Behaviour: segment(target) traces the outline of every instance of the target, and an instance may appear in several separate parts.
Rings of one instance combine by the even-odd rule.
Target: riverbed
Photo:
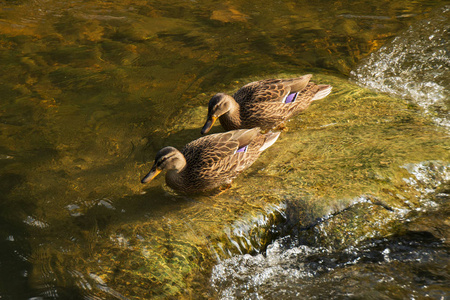
[[[230,1],[224,2],[200,1],[16,1],[1,2],[0,23],[0,209],[0,298],[5,299],[317,299],[369,298],[376,299],[444,299],[449,296],[450,276],[448,250],[450,182],[449,95],[449,39],[450,9],[445,1],[283,1]],[[157,150],[169,145],[179,148],[198,137],[206,117],[208,100],[217,92],[232,93],[250,81],[268,78],[288,78],[312,73],[314,82],[333,85],[332,93],[289,122],[279,138],[224,194],[209,196],[181,196],[166,186],[162,175],[146,186],[139,181],[151,167]],[[218,124],[211,132],[224,131]]]

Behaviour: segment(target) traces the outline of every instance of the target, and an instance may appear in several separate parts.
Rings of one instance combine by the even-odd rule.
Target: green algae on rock
[[[262,254],[254,255],[239,255],[220,261],[213,269],[211,282],[219,298],[245,298],[250,297],[273,298],[277,297],[294,298],[300,294],[305,298],[324,297],[346,294],[350,292],[356,297],[367,298],[407,298],[412,297],[439,298],[447,294],[448,288],[445,280],[448,276],[449,222],[448,214],[450,207],[450,164],[436,161],[405,165],[410,177],[404,178],[409,190],[415,190],[423,206],[409,209],[392,209],[382,204],[380,200],[363,196],[359,197],[354,204],[344,210],[319,220],[311,226],[298,228],[286,236],[279,238],[272,242]],[[409,199],[401,198],[407,206]]]

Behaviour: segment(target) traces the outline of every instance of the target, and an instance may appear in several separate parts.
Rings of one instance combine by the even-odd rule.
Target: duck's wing
[[[269,79],[253,82],[246,85],[236,92],[233,96],[240,105],[249,105],[259,103],[271,102],[276,103],[284,103],[289,94],[303,90],[307,85],[312,75],[308,74],[301,77],[289,79]]]
[[[206,136],[189,143],[182,151],[186,159],[188,170],[200,178],[216,179],[219,178],[233,178],[253,163],[252,157],[256,154],[252,146],[254,141],[260,137],[259,128],[237,130],[216,134]],[[264,142],[262,139],[259,149]]]

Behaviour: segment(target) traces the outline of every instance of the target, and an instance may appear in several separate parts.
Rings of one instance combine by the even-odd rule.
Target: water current
[[[450,142],[448,129],[449,95],[449,9],[447,1],[220,1],[53,1],[16,0],[0,2],[0,218],[0,299],[445,299],[449,297],[449,184]],[[170,145],[178,148],[199,137],[210,97],[217,92],[231,93],[250,81],[276,77],[288,78],[310,73],[315,82],[333,85],[332,93],[286,124],[281,136],[225,193],[214,196],[182,196],[167,188],[161,175],[148,185],[139,183],[160,148]],[[211,132],[222,132],[218,125]]]

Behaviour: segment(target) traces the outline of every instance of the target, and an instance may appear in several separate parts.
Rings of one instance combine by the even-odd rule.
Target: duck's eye
[[[156,165],[159,167],[167,158],[168,157],[163,157],[163,158],[157,161]]]

